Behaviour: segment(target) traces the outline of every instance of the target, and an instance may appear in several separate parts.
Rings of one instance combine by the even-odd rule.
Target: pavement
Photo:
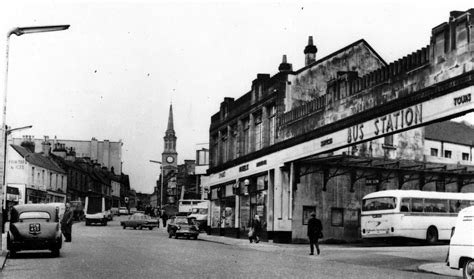
[[[301,249],[301,253],[303,254],[307,252],[307,244],[284,244],[269,242],[260,242],[257,244],[250,244],[248,239],[239,239],[221,236],[212,235],[208,235],[202,232],[199,237],[199,238],[203,240],[215,242],[229,245],[246,246],[251,246],[255,247],[258,245],[263,250],[270,250],[273,248],[280,248],[284,247],[296,249]],[[428,263],[418,266],[418,270],[422,272],[436,274],[445,276],[456,277],[462,277],[462,270],[458,270],[449,268],[446,264],[446,262],[436,262],[432,263]]]
[[[237,246],[250,246],[257,249],[262,250],[269,250],[286,248],[288,249],[297,250],[301,249],[301,253],[304,254],[307,252],[307,245],[299,244],[287,244],[273,243],[272,241],[266,242],[252,243],[254,244],[249,243],[248,239],[240,239],[228,237],[213,235],[209,235],[205,233],[202,233],[198,236],[201,240]],[[433,263],[428,263],[418,266],[418,270],[422,272],[430,273],[447,276],[456,277],[462,277],[462,271],[449,268],[445,262],[437,262]],[[6,233],[2,233],[2,248],[0,256],[0,271],[2,270],[8,257],[8,252],[6,249]],[[165,231],[164,227],[159,229]]]

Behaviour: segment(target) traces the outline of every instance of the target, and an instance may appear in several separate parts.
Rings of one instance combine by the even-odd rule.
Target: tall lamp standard
[[[4,153],[0,155],[0,168],[2,168],[0,172],[0,180],[1,186],[0,193],[0,197],[3,203],[3,194],[5,187],[5,169],[4,167],[6,158],[5,157],[5,153],[6,122],[6,113],[8,81],[9,50],[9,43],[11,35],[21,36],[21,35],[38,33],[59,31],[66,30],[71,26],[69,25],[53,25],[49,26],[18,27],[12,29],[7,33],[6,38],[5,75],[3,97],[3,106],[2,121],[0,134],[0,152],[4,152]],[[0,208],[0,232],[3,232],[3,204]],[[3,252],[2,240],[0,237],[0,248]]]
[[[151,160],[149,160],[150,162],[160,164],[161,174],[161,179],[160,196],[160,213],[164,212],[163,211],[163,180],[164,180],[163,175],[163,165],[161,161]]]

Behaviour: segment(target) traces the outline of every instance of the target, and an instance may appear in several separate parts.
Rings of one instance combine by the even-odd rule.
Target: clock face
[[[169,155],[166,159],[167,162],[169,163],[173,163],[174,161],[174,157],[170,156]]]

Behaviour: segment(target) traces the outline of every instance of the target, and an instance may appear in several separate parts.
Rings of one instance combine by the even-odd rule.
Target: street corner
[[[430,273],[447,276],[456,277],[462,277],[462,270],[460,270],[452,269],[447,266],[445,262],[437,262],[435,263],[431,263],[423,264],[418,267],[418,270],[423,272]]]

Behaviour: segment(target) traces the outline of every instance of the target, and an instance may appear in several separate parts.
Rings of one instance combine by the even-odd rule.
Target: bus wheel
[[[432,245],[436,244],[438,241],[438,232],[436,228],[437,227],[432,226],[428,228],[426,236],[426,240],[427,244]]]
[[[473,267],[474,267],[474,263],[473,259],[468,259],[464,261],[463,268],[463,278],[467,279],[472,277],[470,276],[472,276],[474,272]]]

